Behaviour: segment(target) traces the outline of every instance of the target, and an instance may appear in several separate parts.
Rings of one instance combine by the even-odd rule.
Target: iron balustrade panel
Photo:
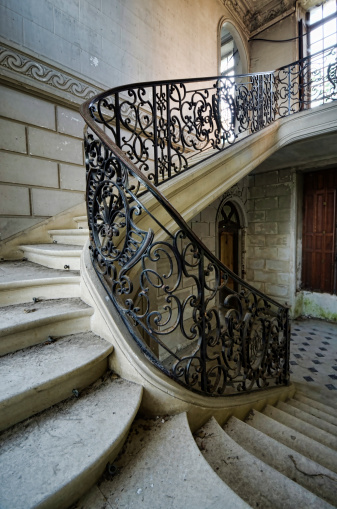
[[[244,138],[263,129],[279,118],[337,99],[336,56],[336,45],[321,52],[269,73],[259,73],[237,76],[222,76],[189,80],[144,83],[120,87],[99,95],[91,101],[90,110],[95,121],[104,125],[112,140],[147,177],[157,185],[167,181],[203,160],[229,147]]]
[[[199,240],[182,219],[150,183],[95,135],[88,134],[85,141],[87,172],[87,205],[92,261],[99,278],[134,338],[148,359],[169,377],[185,387],[203,395],[214,396],[227,395],[289,383],[289,334],[288,309],[254,289],[220,263]],[[138,191],[145,186],[159,201],[160,209],[156,207],[156,217],[152,216],[143,203]],[[158,219],[168,214],[170,218],[170,229]]]
[[[224,266],[202,243],[160,192],[158,186],[215,153],[224,150],[282,117],[337,99],[336,50],[335,46],[270,73],[138,84],[116,88],[99,95],[82,106],[81,112],[90,130],[85,139],[87,178],[87,204],[92,263],[103,285],[135,340],[148,359],[168,376],[190,390],[209,396],[229,395],[288,383],[290,338],[288,309],[252,287]],[[142,200],[145,192],[152,194],[158,202],[155,218],[146,208]],[[170,216],[170,229],[161,219]]]

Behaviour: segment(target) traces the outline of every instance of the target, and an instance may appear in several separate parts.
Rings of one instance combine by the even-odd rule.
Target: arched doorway
[[[219,258],[222,263],[233,272],[239,276],[239,255],[240,249],[239,245],[240,241],[240,220],[238,211],[235,205],[232,201],[228,201],[221,207],[218,225],[219,251]],[[228,287],[234,290],[236,289],[234,283],[231,279],[228,283]]]

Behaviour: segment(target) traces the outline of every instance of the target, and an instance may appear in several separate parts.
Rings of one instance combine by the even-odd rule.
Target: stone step
[[[8,306],[0,308],[0,356],[25,348],[32,346],[47,340],[48,337],[59,337],[69,334],[90,331],[90,319],[94,310],[79,299],[55,299]]]
[[[264,433],[297,452],[309,458],[337,474],[337,456],[335,451],[326,446],[287,426],[253,409],[246,420],[248,424]]]
[[[81,246],[83,247],[89,236],[89,228],[82,228],[80,229],[74,229],[56,230],[52,230],[48,231],[49,235],[51,236],[54,243],[61,244],[65,244]]]
[[[337,426],[326,421],[309,413],[290,404],[282,402],[277,403],[277,408],[306,422],[316,427],[334,435],[337,436]]]
[[[213,417],[199,430],[199,435],[204,434],[203,438],[197,438],[197,442],[203,455],[222,480],[248,503],[252,507],[283,509],[294,509],[294,507],[304,507],[313,509],[331,507],[329,504],[251,454],[233,440],[219,425]]]
[[[86,215],[82,216],[78,216],[73,218],[73,219],[77,225],[78,228],[81,229],[83,228],[84,229],[88,228],[88,220]]]
[[[21,279],[19,273],[14,275],[12,279],[6,278],[0,278],[0,306],[7,306],[15,304],[27,303],[35,299],[41,300],[59,298],[71,298],[80,296],[80,276],[73,271],[69,272],[52,270],[29,262],[25,262],[26,266],[30,264],[45,269],[31,273],[21,274]]]
[[[272,407],[269,405],[267,405],[263,413],[268,416],[285,425],[291,428],[304,434],[310,438],[319,442],[325,445],[330,448],[337,450],[337,438],[333,435],[310,424],[278,408]]]
[[[331,406],[334,402],[333,400],[329,400],[329,404],[322,403],[324,402],[322,401],[317,401],[317,400],[310,397],[306,394],[296,391],[294,398],[296,400],[306,404],[321,411],[329,414],[337,419],[337,409],[332,406]],[[313,396],[312,392],[309,396]]]
[[[117,475],[110,480],[103,480],[76,505],[77,509],[88,509],[108,507],[123,509],[135,508],[146,509],[190,508],[197,509],[213,508],[217,509],[230,508],[241,509],[250,507],[227,486],[221,480],[214,472],[198,450],[189,427],[186,414],[180,414],[167,419],[147,420],[137,420],[132,427],[131,432],[121,456],[115,463],[117,470]],[[105,501],[101,506],[97,503],[102,500],[102,494]]]
[[[297,400],[293,398],[286,401],[287,404],[295,407],[301,410],[321,419],[332,424],[336,427],[337,427],[337,417],[334,416],[328,413],[322,411],[314,407],[310,406],[310,405]]]
[[[258,430],[236,418],[237,417],[231,417],[223,428],[230,437],[248,452],[267,464],[287,477],[305,488],[332,505],[336,504],[336,498],[337,474],[291,449]]]
[[[4,429],[71,396],[74,389],[80,390],[97,380],[108,368],[108,357],[113,351],[112,345],[91,332],[87,333],[65,336],[50,344],[46,343],[0,357],[0,378],[2,382],[0,389],[0,430]]]
[[[50,268],[64,270],[80,270],[80,259],[82,250],[82,246],[61,244],[37,244],[35,245],[26,245],[20,246],[24,253],[24,257],[30,261]]]
[[[124,442],[131,424],[141,403],[142,387],[126,381],[107,379],[96,383],[88,390],[83,391],[79,398],[74,397],[47,410],[36,416],[25,421],[2,433],[0,440],[0,491],[1,509],[25,509],[34,507],[63,508],[69,507],[93,485],[103,472],[108,462],[114,460]]]

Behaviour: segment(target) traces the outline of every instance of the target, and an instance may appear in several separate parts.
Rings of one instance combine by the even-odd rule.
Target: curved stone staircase
[[[160,509],[175,507],[212,508],[239,508],[243,507],[278,508],[327,508],[337,505],[337,407],[336,403],[322,404],[323,396],[311,391],[310,395],[298,392],[285,404],[280,402],[275,408],[267,406],[263,411],[251,410],[245,421],[232,416],[222,428],[213,417],[192,435],[186,414],[156,419],[149,421],[136,420],[122,454],[117,460],[112,471],[76,505],[76,509],[90,509],[144,507],[154,507]],[[296,418],[287,412],[288,408],[303,407],[306,411],[300,409],[300,416]],[[311,424],[315,414],[317,420],[315,425]],[[330,432],[322,431],[327,427]]]
[[[50,231],[54,243],[22,247],[25,257],[23,261],[3,262],[0,266],[0,315],[1,319],[0,338],[0,431],[0,509],[43,507],[67,507],[79,498],[99,477],[108,463],[115,457],[123,443],[141,402],[142,387],[120,379],[109,371],[109,358],[113,353],[113,345],[91,332],[90,320],[94,310],[80,300],[80,284],[79,265],[82,246],[87,235],[86,218],[74,218],[79,229]]]

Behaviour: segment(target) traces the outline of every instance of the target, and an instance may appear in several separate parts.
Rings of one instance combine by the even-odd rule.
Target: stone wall
[[[83,124],[77,112],[80,103],[106,88],[142,81],[172,79],[216,75],[218,71],[218,27],[220,19],[231,15],[219,0],[171,0],[167,2],[161,0],[0,0],[0,69],[1,97],[0,124],[1,133],[0,160],[1,165],[0,188],[0,231],[2,240],[82,201],[85,184],[81,141]],[[247,36],[241,34],[243,42],[247,45]]]
[[[241,216],[241,226],[245,228],[245,217],[248,223],[239,255],[241,259],[239,264],[243,272],[239,275],[255,287],[281,303],[294,304],[296,278],[295,274],[296,256],[295,252],[296,214],[296,173],[291,170],[278,170],[265,173],[259,173],[246,177],[221,197],[192,219],[190,226],[212,252],[218,257],[218,229],[216,217],[219,206],[224,199],[230,199],[241,203],[237,207]]]
[[[4,86],[0,86],[0,132],[0,231],[2,240],[45,219],[84,201],[85,181],[85,173],[83,155],[83,130],[84,122],[77,111]]]
[[[296,227],[296,174],[290,170],[278,170],[265,173],[258,173],[249,177],[248,201],[248,218],[249,222],[247,240],[247,280],[256,287],[269,296],[283,303],[293,304],[295,288],[295,249]]]

